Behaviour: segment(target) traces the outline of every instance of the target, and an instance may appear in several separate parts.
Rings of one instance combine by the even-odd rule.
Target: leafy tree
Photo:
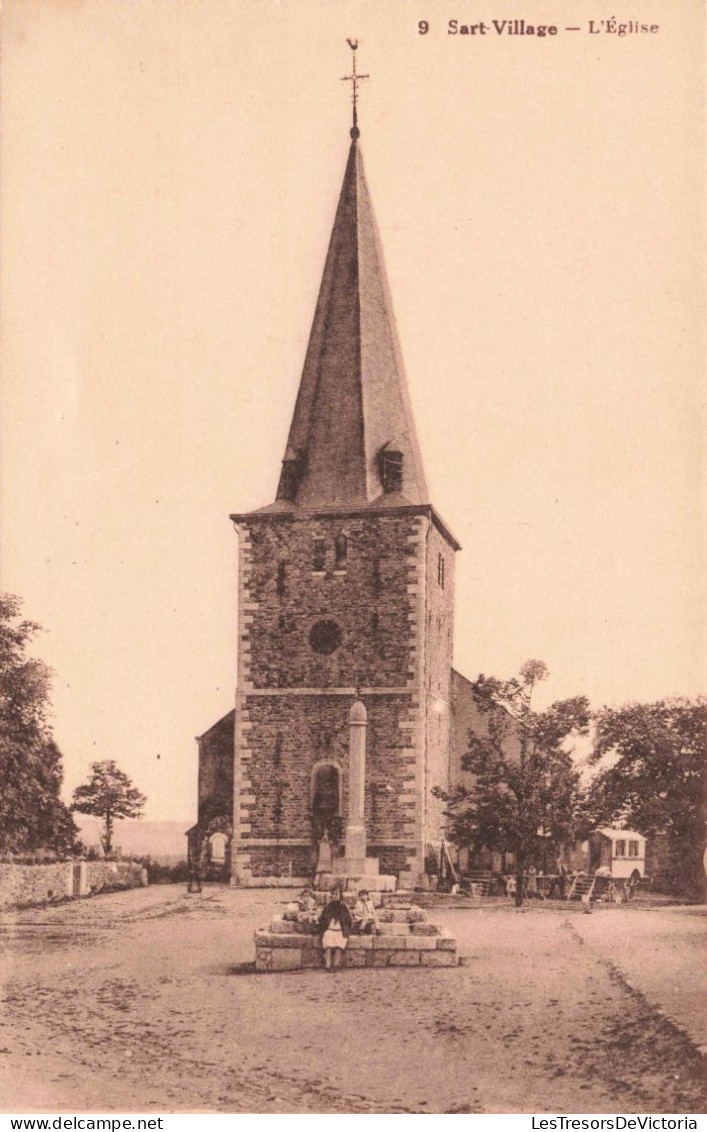
[[[132,783],[128,776],[112,760],[91,763],[91,775],[88,782],[75,789],[72,804],[72,810],[101,818],[104,824],[104,847],[107,854],[112,850],[113,825],[116,819],[134,818],[139,817],[146,801],[145,797]]]
[[[21,600],[11,594],[0,594],[0,783],[0,852],[23,853],[46,847],[61,853],[69,852],[75,843],[76,829],[70,813],[59,797],[63,774],[61,754],[52,737],[48,716],[51,672],[45,663],[28,655],[27,648],[40,627],[34,622],[21,618]]]
[[[584,696],[554,703],[544,711],[534,711],[531,700],[535,686],[549,674],[542,661],[528,661],[522,666],[518,676],[506,681],[481,675],[473,685],[473,695],[485,726],[478,733],[469,732],[469,750],[462,760],[462,767],[476,776],[472,787],[458,786],[451,792],[435,791],[447,804],[446,812],[453,841],[477,851],[483,847],[515,853],[517,879],[516,902],[519,907],[523,900],[523,874],[533,861],[540,831],[556,846],[570,836],[579,797],[579,777],[565,742],[573,735],[586,734],[589,722],[589,704]]]
[[[604,708],[595,715],[596,732],[591,762],[600,768],[588,790],[586,809],[589,822],[595,825],[627,825],[647,836],[665,835],[672,858],[676,862],[678,887],[697,895],[704,886],[702,855],[705,842],[705,801],[707,786],[705,755],[707,751],[707,699],[675,698],[647,704],[630,703],[618,708]]]

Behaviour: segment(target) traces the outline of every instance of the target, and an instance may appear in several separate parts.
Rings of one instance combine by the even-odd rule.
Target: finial
[[[358,74],[356,68],[356,53],[358,46],[358,40],[347,39],[347,42],[352,52],[352,74],[342,77],[342,81],[350,81],[352,85],[353,123],[350,133],[351,138],[355,141],[360,137],[360,131],[358,127],[357,118],[358,83],[365,79],[369,78],[368,74],[362,75]]]

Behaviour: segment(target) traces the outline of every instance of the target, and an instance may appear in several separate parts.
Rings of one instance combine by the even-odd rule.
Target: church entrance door
[[[340,775],[339,768],[333,764],[323,764],[314,769],[312,784],[312,820],[314,839],[319,841],[327,829],[331,840],[335,841],[339,840],[341,833],[340,824]]]

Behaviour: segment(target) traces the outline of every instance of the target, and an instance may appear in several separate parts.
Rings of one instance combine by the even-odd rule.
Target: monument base
[[[332,876],[360,876],[373,877],[379,874],[379,862],[377,858],[369,857],[354,857],[345,856],[333,858],[331,872]]]
[[[393,897],[383,897],[383,906],[378,910],[376,927],[372,934],[358,934],[353,930],[341,955],[341,966],[345,968],[428,967],[457,967],[459,962],[456,938],[439,926],[428,921],[424,910],[400,894]],[[324,959],[317,924],[320,909],[326,901],[326,895],[321,893],[317,896],[319,908],[316,912],[300,912],[296,902],[287,905],[282,912],[274,916],[268,928],[255,931],[256,970],[264,973],[323,968]],[[350,892],[346,898],[352,908],[356,898]]]
[[[318,892],[328,892],[336,885],[341,885],[347,893],[357,894],[361,889],[365,889],[371,893],[391,893],[396,891],[397,879],[394,875],[376,874],[370,875],[359,873],[342,873],[326,873],[318,874],[315,887]]]

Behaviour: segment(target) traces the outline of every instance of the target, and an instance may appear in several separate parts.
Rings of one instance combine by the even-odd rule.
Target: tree
[[[72,804],[72,810],[101,818],[104,823],[104,850],[109,854],[112,848],[113,826],[116,819],[134,818],[139,817],[146,801],[145,797],[132,783],[128,776],[112,760],[91,763],[91,776],[88,782],[75,789]]]
[[[40,628],[36,623],[21,618],[22,602],[11,594],[0,594],[0,783],[0,851],[14,853],[30,852],[42,846],[64,854],[74,848],[76,828],[68,808],[62,803],[59,796],[63,777],[61,753],[53,739],[48,719],[51,672],[45,663],[28,655],[28,646]]]
[[[458,845],[514,852],[516,863],[516,904],[521,907],[523,899],[523,878],[526,866],[533,862],[540,833],[555,847],[571,835],[579,797],[579,776],[565,743],[573,735],[586,734],[590,718],[588,701],[582,696],[554,703],[544,711],[534,711],[531,700],[535,686],[549,675],[542,661],[527,661],[515,678],[505,681],[481,675],[473,685],[473,695],[483,721],[483,729],[469,734],[469,750],[462,760],[463,768],[477,776],[472,787],[458,786],[452,793],[436,792],[447,804],[446,813],[452,838]]]
[[[705,754],[707,750],[707,699],[700,697],[693,701],[683,698],[667,699],[648,704],[630,703],[618,708],[604,708],[595,715],[596,734],[590,761],[600,769],[589,787],[586,804],[588,820],[595,825],[627,825],[650,837],[664,835],[676,867],[678,888],[697,895],[704,887],[702,856],[705,843],[705,802],[706,792]]]

